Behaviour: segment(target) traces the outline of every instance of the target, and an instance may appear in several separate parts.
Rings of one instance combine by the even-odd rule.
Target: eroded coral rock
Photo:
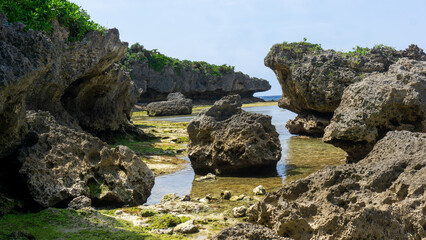
[[[33,137],[30,145],[21,148],[18,159],[22,164],[20,172],[25,179],[31,195],[35,201],[43,207],[67,205],[73,198],[80,196],[86,196],[90,198],[94,205],[110,205],[114,206],[128,204],[134,205],[146,202],[154,183],[154,175],[137,155],[127,147],[121,146],[111,148],[99,139],[86,133],[77,131],[61,125],[47,112],[27,111],[27,122],[29,126],[29,131]]]
[[[133,59],[130,56],[139,54],[147,56],[153,53],[145,49],[140,45],[136,44],[129,48],[129,52],[122,61],[131,71],[132,78],[138,88],[142,90],[140,100],[143,102],[164,101],[169,93],[180,92],[186,96],[198,102],[202,100],[206,100],[212,104],[212,100],[217,100],[227,95],[234,94],[239,94],[245,98],[252,98],[255,92],[268,91],[271,87],[267,80],[248,76],[240,72],[236,72],[232,69],[222,69],[219,75],[208,71],[204,71],[199,62],[189,62],[189,65],[183,66],[187,61],[177,61],[176,64],[166,64],[161,70],[153,68],[146,58],[138,59]],[[208,63],[202,63],[203,65]]]
[[[68,208],[78,210],[78,209],[89,208],[91,207],[92,203],[91,199],[85,196],[79,196],[75,198],[68,204]]]
[[[264,115],[246,112],[241,109],[241,105],[240,96],[235,95],[225,97],[218,101],[210,108],[203,111],[189,123],[188,128],[189,141],[188,144],[188,154],[195,173],[200,174],[211,172],[218,174],[248,174],[258,173],[262,170],[269,169],[267,170],[275,169],[277,163],[281,156],[281,147],[275,127],[271,123],[271,117]]]
[[[191,99],[186,99],[184,95],[180,93],[170,93],[167,98],[167,101],[153,102],[148,104],[146,108],[149,116],[157,116],[176,115],[180,115],[191,114],[193,105]]]
[[[302,135],[306,135],[316,137],[321,137],[323,136],[325,127],[329,125],[330,121],[330,118],[326,116],[318,116],[319,114],[314,115],[312,114],[299,114],[295,119],[291,120],[288,121],[285,126],[289,131],[292,134]]]
[[[260,240],[258,239],[267,240],[285,240],[290,238],[279,237],[275,232],[268,228],[261,225],[256,224],[244,223],[239,223],[234,226],[227,228],[223,230],[217,235],[212,239],[217,240]]]
[[[273,70],[282,88],[283,94],[278,104],[281,108],[288,109],[299,114],[299,118],[287,124],[294,133],[305,135],[322,135],[324,126],[318,127],[331,119],[334,111],[339,105],[345,88],[352,84],[360,81],[372,73],[382,73],[387,71],[390,65],[394,63],[400,58],[406,57],[417,60],[426,61],[426,54],[420,48],[415,45],[411,45],[406,50],[400,51],[385,46],[379,45],[371,49],[363,49],[349,53],[344,53],[331,50],[323,50],[319,45],[306,42],[290,43],[277,44],[273,46],[264,61],[266,66]],[[319,120],[318,126],[311,128],[316,124],[306,124],[310,120],[315,121]],[[310,118],[304,117],[310,114]],[[304,119],[308,121],[299,121]]]
[[[325,129],[324,140],[345,150],[348,154],[348,162],[355,162],[365,157],[379,139],[383,138],[388,131],[397,130],[406,130],[416,132],[426,132],[426,61],[419,61],[402,58],[396,63],[390,66],[389,71],[385,73],[373,74],[361,81],[350,86],[344,91],[341,104],[336,110],[329,126]]]
[[[14,151],[24,138],[26,133],[25,112],[25,102],[26,92],[34,79],[46,73],[50,67],[50,62],[53,58],[54,44],[44,35],[40,32],[36,32],[32,30],[24,31],[25,25],[20,23],[14,24],[8,24],[6,17],[0,13],[0,159]]]
[[[258,203],[247,210],[250,221],[267,226],[281,236],[286,236],[297,239],[421,239],[426,237],[424,229],[426,202],[426,133],[416,133],[405,131],[393,131],[387,133],[386,137],[379,141],[367,157],[358,163],[326,168],[310,175],[308,177],[285,184],[279,191],[268,195]]]

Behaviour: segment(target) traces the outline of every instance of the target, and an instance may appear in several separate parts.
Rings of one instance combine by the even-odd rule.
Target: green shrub
[[[281,44],[277,44],[282,47],[283,50],[292,50],[297,53],[310,52],[318,52],[322,50],[323,50],[320,44],[315,44],[307,42],[305,41],[308,39],[304,38],[304,41],[300,42],[293,42],[287,43],[289,42],[284,42]]]
[[[235,68],[224,64],[219,66],[202,61],[197,61],[181,60],[169,57],[164,55],[157,51],[157,49],[149,50],[144,49],[144,47],[138,43],[134,43],[128,50],[125,56],[121,62],[124,68],[130,70],[129,67],[133,61],[137,61],[142,62],[147,61],[149,67],[155,71],[160,72],[167,66],[172,66],[175,72],[180,76],[182,75],[182,70],[194,70],[192,71],[203,73],[209,76],[222,76],[227,73],[234,71]]]
[[[77,5],[66,0],[0,0],[0,12],[4,13],[8,19],[8,21],[13,23],[17,22],[21,22],[25,24],[27,30],[32,29],[38,31],[51,32],[53,29],[52,20],[56,18],[61,25],[70,31],[69,41],[74,41],[81,40],[86,33],[93,30],[96,31],[104,31],[104,27],[92,21],[86,11],[82,9]]]

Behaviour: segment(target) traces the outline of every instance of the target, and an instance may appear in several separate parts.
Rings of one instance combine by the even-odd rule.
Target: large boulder
[[[81,41],[69,42],[68,38],[69,32],[54,21],[52,34],[39,36],[54,44],[49,51],[42,52],[45,55],[50,56],[48,70],[32,78],[32,84],[26,90],[26,107],[30,110],[41,110],[48,111],[62,124],[78,129],[82,129],[96,134],[108,131],[119,131],[125,129],[129,123],[132,109],[137,100],[139,93],[127,72],[123,72],[117,63],[124,55],[128,44],[120,41],[118,29],[109,29],[104,32],[92,31],[87,33]],[[28,62],[39,61],[39,55],[29,55]],[[41,40],[32,39],[33,43]],[[31,44],[26,48],[32,48]]]
[[[49,68],[49,64],[52,59],[52,54],[54,47],[53,43],[40,32],[36,32],[32,30],[24,31],[25,26],[22,24],[8,24],[7,20],[3,14],[0,14],[0,159],[11,153],[21,142],[26,133],[25,114],[25,98],[28,87],[32,84],[33,80],[47,72]]]
[[[386,137],[379,141],[367,157],[358,163],[332,167],[327,167],[305,178],[285,184],[279,191],[269,194],[258,203],[248,209],[248,214],[251,222],[264,225],[272,229],[280,236],[285,236],[295,239],[422,239],[426,237],[426,233],[424,229],[426,220],[426,133],[416,133],[405,131],[393,131],[387,133]]]
[[[264,61],[266,66],[273,70],[282,88],[283,94],[278,103],[279,107],[287,109],[299,114],[298,120],[286,123],[288,127],[294,134],[317,135],[322,132],[325,127],[323,124],[332,117],[335,109],[339,106],[344,89],[350,85],[360,81],[371,73],[376,72],[386,72],[391,64],[395,63],[399,58],[406,57],[418,60],[426,60],[426,56],[424,52],[415,45],[411,45],[406,50],[398,51],[392,48],[380,45],[376,46],[372,49],[360,48],[358,47],[355,51],[347,53],[338,52],[333,50],[324,50],[317,44],[313,44],[306,42],[290,43],[277,44],[273,46]],[[320,124],[314,128],[316,130],[312,132],[312,124],[304,124],[304,122],[314,121],[319,118]]]
[[[211,172],[218,174],[249,174],[258,173],[265,169],[274,169],[281,156],[281,148],[279,139],[275,127],[271,123],[271,117],[266,115],[252,113],[246,112],[241,109],[241,99],[239,95],[232,95],[223,98],[215,103],[212,107],[203,111],[195,118],[191,120],[187,128],[189,137],[188,146],[188,155],[195,173],[200,174]]]
[[[149,116],[157,116],[176,115],[180,115],[191,114],[193,105],[191,99],[186,99],[184,95],[181,93],[170,93],[167,98],[167,101],[153,102],[149,104],[146,106],[147,112]]]
[[[336,110],[330,125],[326,128],[323,140],[328,142],[345,150],[348,154],[347,161],[354,162],[358,161],[367,155],[377,141],[385,136],[386,132],[394,130],[406,130],[416,132],[426,132],[426,61],[419,61],[402,58],[396,63],[390,66],[389,71],[385,73],[373,74],[367,77],[362,81],[349,86],[343,93],[341,104]]]
[[[0,196],[24,200],[26,206],[34,210],[33,206],[63,206],[75,196],[88,193],[87,184],[95,186],[94,181],[107,186],[101,195],[93,197],[94,203],[138,204],[145,201],[149,194],[153,179],[152,174],[143,164],[139,164],[135,155],[131,150],[124,148],[109,149],[105,143],[83,131],[84,130],[97,134],[124,130],[139,133],[134,126],[129,123],[130,112],[139,95],[128,73],[122,71],[120,66],[115,63],[126,53],[127,43],[120,42],[117,29],[88,32],[81,41],[72,42],[68,41],[69,32],[53,19],[53,31],[48,33],[24,29],[24,24],[8,22],[4,15],[0,13]],[[32,112],[26,117],[26,109],[49,111],[54,117],[42,114],[38,115]],[[88,176],[95,176],[93,181],[81,176],[77,171]],[[52,123],[52,125],[35,124],[34,122]],[[109,174],[110,169],[120,175]],[[92,166],[83,165],[89,161]],[[6,201],[1,200],[0,207]],[[104,156],[97,160],[97,155]],[[49,120],[38,120],[44,118]]]
[[[59,124],[48,112],[38,111],[39,112],[29,111],[27,115],[27,122],[29,126],[29,133],[33,137],[31,143],[21,148],[18,159],[22,165],[20,171],[34,200],[43,207],[60,206],[67,206],[70,201],[79,196],[85,196],[91,198],[94,206],[101,205],[121,206],[126,204],[139,205],[146,202],[154,183],[154,175],[137,155],[127,147],[121,146],[111,148],[99,139],[88,134],[74,130]]]
[[[217,100],[227,95],[234,94],[238,94],[245,98],[252,98],[255,92],[268,91],[271,87],[267,80],[251,77],[240,72],[235,72],[233,68],[229,66],[218,66],[202,62],[193,62],[185,60],[180,60],[168,57],[160,53],[155,50],[151,51],[144,49],[140,44],[134,44],[129,48],[128,52],[122,62],[129,70],[133,80],[142,93],[140,96],[140,102],[164,101],[169,93],[178,92],[183,93],[186,97],[198,102],[205,99],[209,102]]]

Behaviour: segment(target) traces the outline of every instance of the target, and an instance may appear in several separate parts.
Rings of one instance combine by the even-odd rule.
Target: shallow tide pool
[[[276,171],[265,176],[247,177],[218,177],[217,181],[209,182],[197,182],[193,179],[200,176],[195,175],[187,158],[188,163],[183,170],[167,175],[156,177],[154,187],[146,204],[155,204],[161,202],[161,197],[166,194],[171,193],[177,193],[180,197],[190,193],[193,199],[205,197],[206,194],[210,194],[214,197],[219,198],[221,190],[230,190],[233,196],[243,194],[248,195],[252,195],[252,191],[256,186],[261,185],[265,187],[267,191],[273,191],[279,189],[285,181],[289,181],[304,177],[328,165],[339,165],[344,163],[345,153],[344,151],[329,144],[323,143],[319,138],[310,138],[291,135],[285,127],[285,123],[290,119],[296,118],[296,114],[286,110],[281,109],[277,106],[263,106],[259,107],[252,107],[242,108],[246,111],[264,114],[272,116],[272,122],[276,127],[282,147],[282,157],[277,166]],[[178,116],[147,118],[143,120],[159,121],[186,122],[190,121],[195,115]]]

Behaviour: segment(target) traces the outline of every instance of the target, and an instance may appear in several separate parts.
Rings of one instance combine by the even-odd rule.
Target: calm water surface
[[[296,118],[296,114],[282,109],[277,106],[262,106],[260,107],[248,107],[243,110],[258,113],[272,116],[272,124],[274,124],[278,133],[282,148],[282,159],[278,162],[276,171],[267,176],[253,177],[218,177],[218,180],[213,182],[197,182],[193,181],[195,175],[187,158],[188,164],[183,170],[164,176],[160,176],[155,179],[155,184],[150,196],[146,204],[153,204],[161,202],[161,197],[166,194],[171,193],[176,193],[180,196],[187,194],[191,194],[192,198],[203,198],[207,193],[217,197],[222,190],[230,190],[233,195],[237,195],[242,194],[251,195],[254,187],[262,185],[269,191],[277,190],[284,182],[307,176],[311,173],[320,169],[327,165],[339,165],[344,162],[345,154],[341,149],[336,148],[331,145],[323,143],[321,139],[301,137],[290,134],[285,127],[285,123],[290,119]],[[184,122],[190,121],[194,116],[175,116],[171,117],[163,117],[147,118],[148,120],[159,121]]]

